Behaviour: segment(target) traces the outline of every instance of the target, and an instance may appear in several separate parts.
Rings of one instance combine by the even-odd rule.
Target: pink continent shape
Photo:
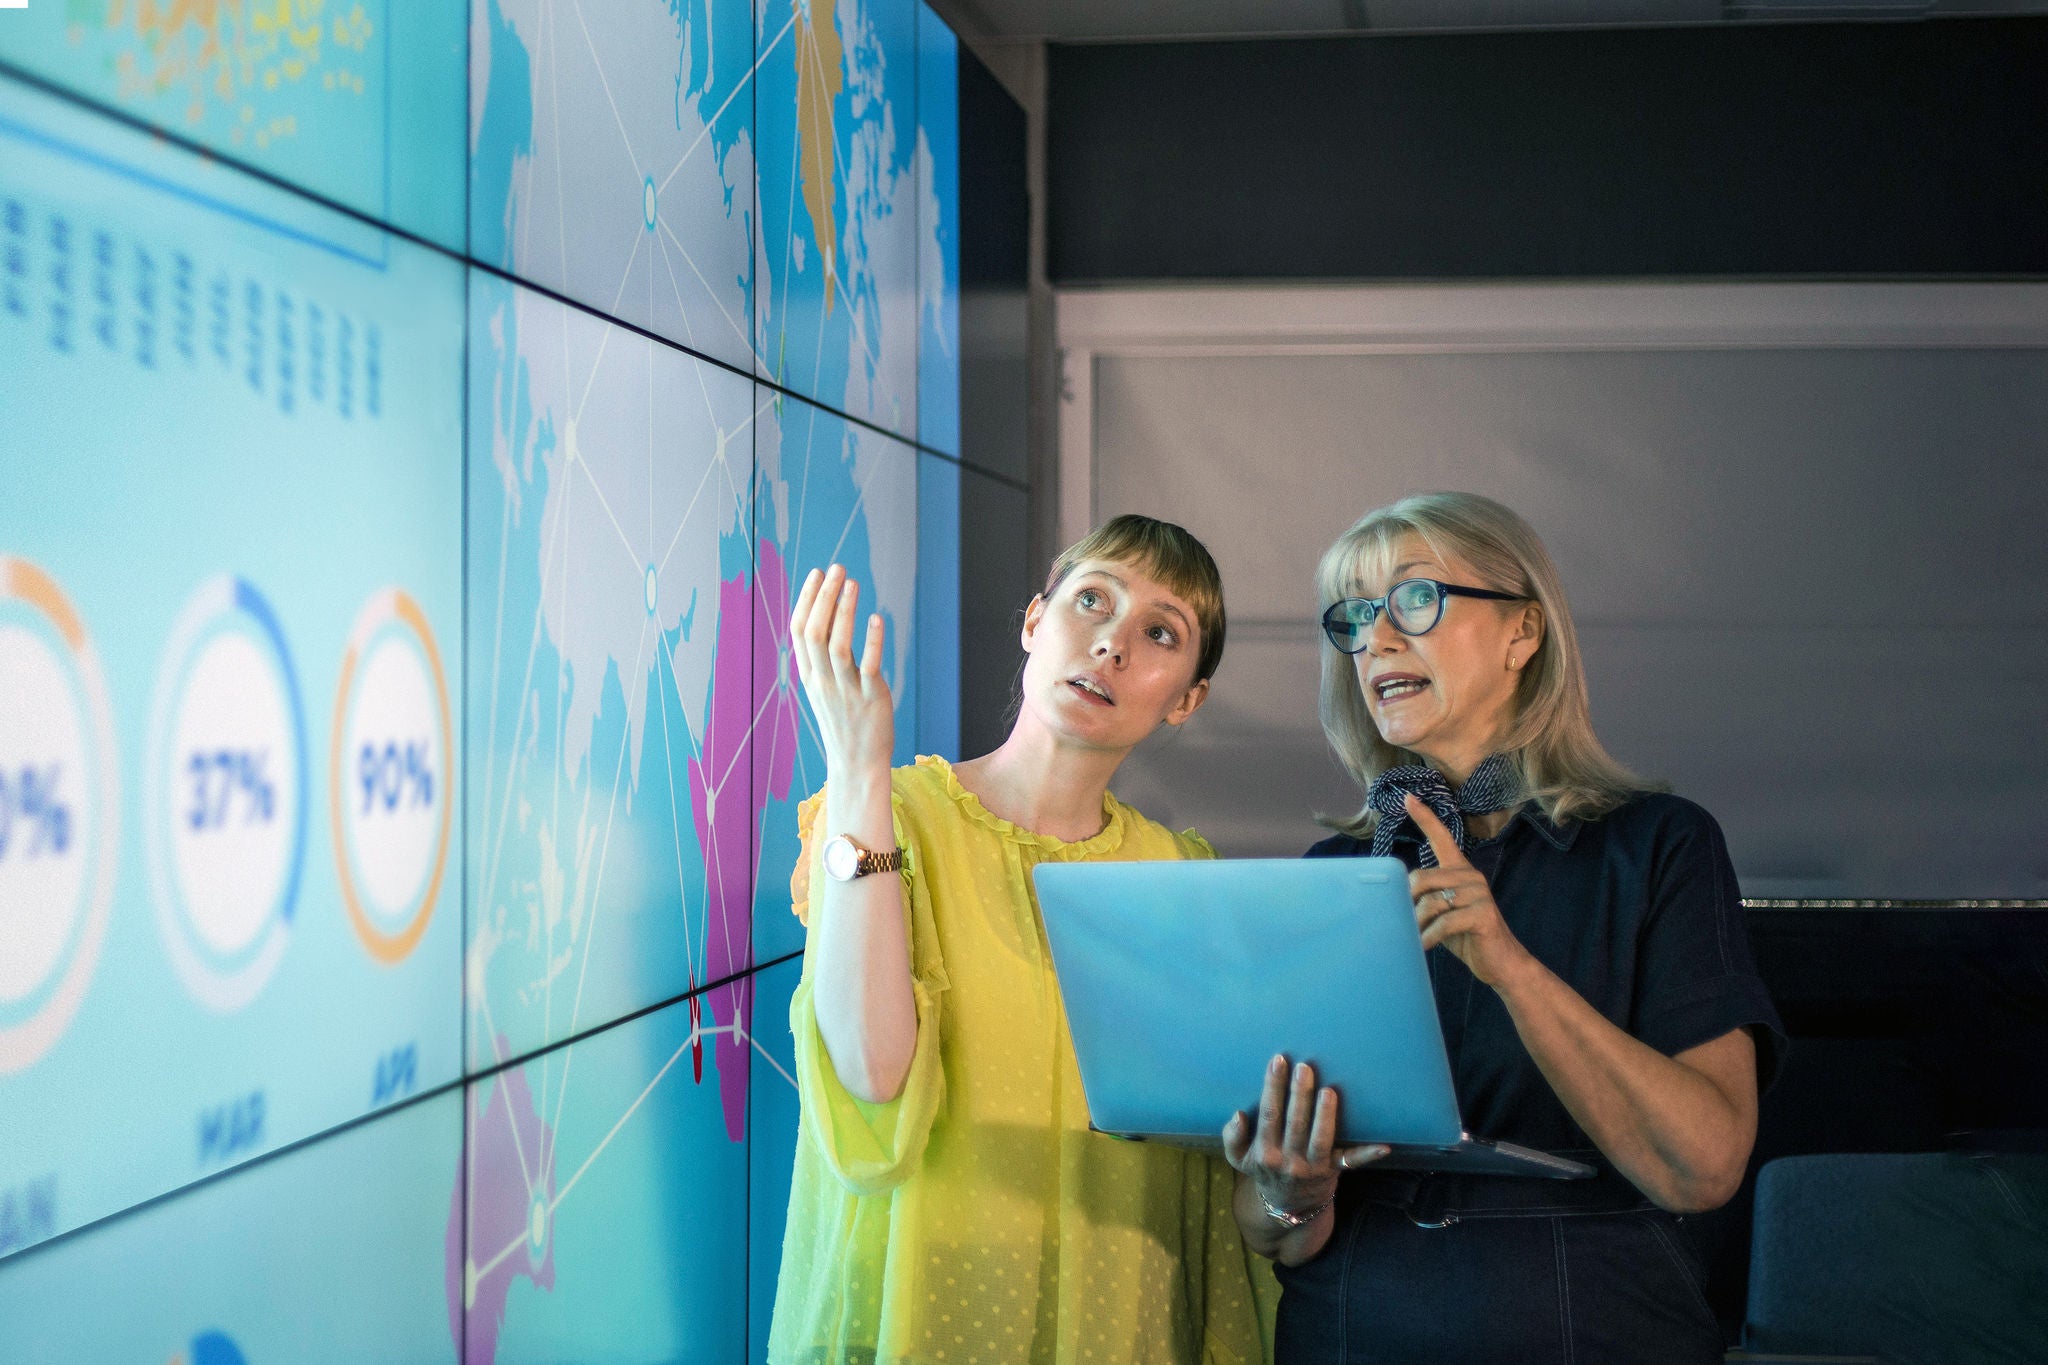
[[[452,1332],[464,1365],[492,1365],[513,1279],[523,1274],[542,1290],[554,1288],[552,1225],[547,1228],[545,1245],[537,1260],[528,1236],[532,1212],[525,1169],[545,1170],[545,1189],[534,1192],[552,1205],[555,1189],[551,1156],[553,1133],[538,1112],[522,1068],[501,1072],[481,1113],[476,1112],[479,1087],[469,1089],[468,1187],[469,1245],[464,1247],[464,1182],[459,1178],[451,1202],[446,1238],[446,1294]],[[516,1241],[517,1249],[478,1279],[475,1300],[468,1313],[465,1339],[464,1284],[469,1260],[485,1263]],[[500,1036],[498,1055],[505,1055],[509,1044]]]
[[[718,1035],[715,1052],[726,1131],[734,1142],[744,1138],[751,1021],[752,978],[739,975],[751,965],[752,872],[759,830],[769,800],[787,799],[793,777],[798,724],[795,662],[781,644],[789,602],[786,572],[776,548],[764,542],[754,584],[739,576],[721,582],[710,713],[701,755],[689,763],[689,789],[696,830],[706,870],[708,914],[705,980],[734,979],[708,993],[713,1016],[734,1028]],[[743,788],[734,779],[744,773],[750,779]]]

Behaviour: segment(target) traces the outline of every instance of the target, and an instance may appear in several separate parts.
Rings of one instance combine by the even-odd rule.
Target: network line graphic
[[[0,1306],[45,1300],[100,1255],[140,1258],[205,1235],[222,1209],[284,1246],[304,1209],[381,1240],[378,1257],[333,1264],[335,1302],[374,1294],[359,1358],[391,1358],[404,1338],[474,1361],[564,1358],[593,1332],[667,1358],[735,1359],[765,1324],[796,1120],[789,1005],[803,933],[788,907],[800,802],[825,782],[823,741],[802,700],[787,619],[804,572],[840,562],[886,625],[900,764],[920,750],[920,698],[953,686],[954,659],[920,657],[920,615],[956,575],[958,468],[919,444],[920,380],[958,398],[957,342],[925,295],[955,237],[920,115],[923,11],[911,0],[485,0],[450,9],[291,0],[265,22],[324,22],[323,63],[360,60],[361,89],[312,67],[276,100],[306,105],[295,127],[176,127],[141,89],[100,89],[98,58],[129,43],[144,11],[100,0],[58,2],[77,28],[26,56],[0,42],[0,138],[64,167],[0,184],[0,239],[50,268],[1,288],[68,322],[13,380],[33,429],[76,431],[92,450],[133,450],[135,415],[87,399],[112,364],[137,372],[173,442],[214,431],[215,446],[137,471],[132,510],[76,509],[54,474],[29,473],[33,524],[0,563],[46,565],[91,625],[112,718],[71,747],[1,765],[19,872],[107,856],[186,899],[115,897],[97,963],[85,911],[54,925],[30,985],[91,980],[74,1019],[16,1049],[11,1095],[41,1098],[114,1076],[156,1127],[139,1162],[32,1127],[0,1173]],[[174,1288],[93,1338],[95,1356],[228,1339],[254,1361],[300,1313],[297,1285],[190,1322]],[[67,687],[69,657],[18,603],[5,646]],[[163,573],[139,583],[98,553],[111,514]],[[269,859],[270,879],[214,877],[187,847]],[[202,158],[106,116],[144,116],[230,159]],[[129,1047],[112,1001],[162,1032],[158,1053]],[[119,832],[94,778],[138,796]],[[50,1015],[40,994],[0,1020]]]
[[[476,1362],[529,1354],[548,1333],[547,1321],[619,1322],[635,1339],[691,1358],[728,1356],[738,1341],[744,1293],[738,1251],[747,1182],[743,1147],[725,1140],[706,1092],[679,1074],[709,1039],[731,1038],[756,1052],[762,1082],[795,1088],[789,1068],[737,1025],[703,1024],[685,1002],[572,1045],[565,1055],[585,1054],[587,1099],[551,1125],[539,1117],[532,1091],[536,1064],[515,1067],[469,1089],[469,1180],[450,1199],[448,1300],[451,1321],[466,1360]],[[666,1240],[688,1249],[694,1270],[682,1304],[663,1305],[675,1320],[651,1324],[590,1270],[615,1264],[623,1243]],[[514,1311],[515,1280],[524,1279],[543,1292],[544,1313]]]
[[[737,0],[703,0],[672,6],[651,0],[606,7],[593,28],[582,0],[485,0],[484,96],[472,132],[472,250],[478,259],[743,370],[752,370],[753,134],[754,74],[781,43],[773,39],[756,59],[751,13]]]
[[[905,660],[915,601],[916,451],[569,306],[510,285],[472,289],[472,333],[503,342],[473,350],[472,448],[491,451],[491,477],[471,479],[472,585],[471,656],[472,921],[466,971],[473,1069],[540,1054],[474,1088],[461,1301],[470,1312],[470,1359],[490,1359],[509,1280],[521,1274],[543,1286],[559,1271],[555,1216],[565,1194],[615,1160],[619,1135],[687,1054],[694,1086],[719,1095],[706,1145],[743,1152],[753,1032],[754,899],[785,921],[797,800],[822,780],[822,745],[801,705],[787,634],[791,565],[843,561],[872,586]],[[578,1059],[586,1050],[615,1051],[642,1020],[558,1049],[549,1045],[683,992],[699,992],[660,1013],[684,1031],[637,1091],[608,1102],[590,1093],[621,1085],[618,1065]],[[903,752],[914,747],[915,676],[906,663],[895,665]],[[614,1128],[565,1137],[616,1103]]]
[[[905,437],[917,439],[918,261],[939,257],[948,225],[919,212],[916,99],[918,6],[885,0],[813,0],[789,4],[796,21],[789,60],[764,62],[758,71],[757,141],[763,152],[757,181],[761,228],[756,240],[756,328],[763,376],[825,405]],[[769,32],[783,4],[762,0],[760,27]]]
[[[730,386],[732,375],[668,354],[625,329],[597,326],[594,355],[572,376],[570,331],[586,346],[591,327],[571,311],[495,282],[481,283],[472,306],[473,331],[491,338],[483,353],[497,361],[492,387],[493,457],[507,476],[496,510],[473,504],[480,523],[500,525],[489,659],[480,795],[483,833],[477,856],[481,934],[473,935],[472,958],[496,951],[507,834],[529,808],[512,770],[523,769],[542,740],[552,738],[548,828],[538,841],[540,868],[509,887],[537,911],[543,969],[521,989],[520,1006],[541,999],[539,1038],[514,1025],[505,1030],[519,1048],[557,1035],[553,988],[564,967],[557,932],[575,941],[608,867],[622,785],[628,811],[661,798],[639,786],[645,729],[658,722],[668,752],[686,746],[693,773],[689,818],[667,771],[669,832],[681,885],[694,880],[680,826],[691,823],[710,880],[701,927],[685,916],[686,956],[716,980],[713,947],[729,967],[746,961],[722,940],[747,917],[721,913],[736,862],[752,831],[726,827],[733,803],[726,787],[765,722],[769,752],[751,767],[808,766],[793,736],[781,741],[801,716],[785,677],[767,688],[754,715],[737,715],[732,696],[788,665],[786,650],[749,665],[734,628],[759,636],[780,630],[790,554],[808,551],[805,529],[819,450],[842,477],[843,526],[827,553],[840,558],[855,527],[886,533],[860,537],[876,547],[874,603],[895,619],[897,672],[906,672],[916,564],[916,458],[910,449],[802,405],[803,440],[792,527],[778,400],[748,450],[759,470],[733,477],[753,419],[723,415],[712,391]],[[646,7],[644,31],[629,16],[605,27],[601,46],[576,0],[504,6],[488,4],[488,77],[477,117],[473,179],[474,219],[499,232],[501,253],[541,276],[552,257],[562,289],[623,317],[635,311],[656,324],[670,306],[682,341],[700,342],[698,299],[709,299],[715,339],[737,341],[751,309],[745,272],[727,273],[731,307],[707,283],[699,255],[743,239],[752,196],[733,193],[740,171],[753,189],[745,112],[771,97],[764,90],[740,100],[759,73],[770,68],[792,33],[815,49],[814,25],[833,23],[833,8],[799,6],[752,51],[753,15],[726,6]],[[655,483],[675,470],[653,452],[684,429],[655,407],[692,386],[703,403],[713,455],[657,562],[657,519],[675,515]],[[632,486],[618,479],[620,391],[605,354],[613,346],[646,355],[646,546],[626,532]],[[606,669],[618,677],[622,737],[601,821],[579,810],[573,831],[562,827],[562,782],[575,785],[601,725],[608,725]],[[522,585],[510,554],[521,503],[534,492],[531,474],[536,453],[548,471],[537,553],[538,572]],[[590,211],[592,204],[626,200],[588,189],[598,174],[641,186],[624,249],[606,249],[607,215]],[[533,629],[519,689],[506,689],[503,626],[506,602],[530,595]],[[702,231],[679,234],[665,215],[678,199],[684,204],[718,203],[722,215]],[[602,519],[624,557],[586,568],[584,523]],[[857,35],[847,57],[880,52],[873,25],[847,4],[838,15]],[[699,168],[718,177],[722,192],[667,193],[706,150]],[[558,686],[533,688],[534,667],[545,633],[559,676]],[[558,325],[564,334],[557,355],[537,365],[534,328]],[[647,171],[650,144],[679,143],[677,158],[659,181]],[[894,106],[870,97],[861,126],[876,125],[894,138]],[[579,962],[569,1018],[579,1020],[593,956],[587,949]],[[687,526],[713,482],[711,533]],[[748,771],[767,783],[753,805],[782,797],[787,778]],[[579,283],[570,273],[608,262],[614,274]],[[501,710],[513,718],[502,782],[497,749],[506,745]],[[755,545],[750,502],[771,525]],[[894,234],[909,242],[914,213],[904,212]],[[647,716],[650,685],[664,700],[653,723]],[[534,191],[553,179],[552,216]],[[551,738],[538,715],[544,701],[553,702]],[[853,81],[881,94],[879,71]],[[534,244],[553,219],[553,251]],[[498,1036],[496,1015],[475,1032],[484,1039]],[[559,359],[559,391],[550,395],[547,373]],[[915,335],[909,333],[898,347],[915,359]],[[595,139],[563,132],[565,126],[601,132]],[[862,197],[850,180],[843,198],[850,206]],[[630,571],[635,589],[630,606],[621,579]],[[811,121],[830,135],[830,117]],[[668,371],[691,370],[678,384]],[[686,540],[683,566],[672,562]],[[573,163],[559,149],[577,146]]]

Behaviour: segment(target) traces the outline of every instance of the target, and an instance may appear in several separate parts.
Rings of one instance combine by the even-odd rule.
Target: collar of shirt
[[[1582,822],[1567,819],[1560,824],[1551,822],[1536,805],[1525,803],[1515,813],[1503,828],[1502,833],[1517,822],[1525,823],[1558,851],[1569,851],[1578,835]],[[1393,836],[1396,843],[1423,843],[1423,837],[1412,821],[1404,821],[1402,827]]]

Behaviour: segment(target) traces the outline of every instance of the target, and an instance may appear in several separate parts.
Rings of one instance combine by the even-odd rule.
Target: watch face
[[[847,836],[837,836],[827,842],[823,851],[825,869],[828,876],[840,881],[851,881],[857,876],[860,850]]]

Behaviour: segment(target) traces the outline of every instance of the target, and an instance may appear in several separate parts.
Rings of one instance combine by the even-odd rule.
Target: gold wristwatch
[[[827,841],[822,849],[824,868],[828,876],[840,882],[849,882],[872,873],[900,870],[903,859],[903,849],[898,847],[886,853],[870,850],[848,836],[840,835]]]

